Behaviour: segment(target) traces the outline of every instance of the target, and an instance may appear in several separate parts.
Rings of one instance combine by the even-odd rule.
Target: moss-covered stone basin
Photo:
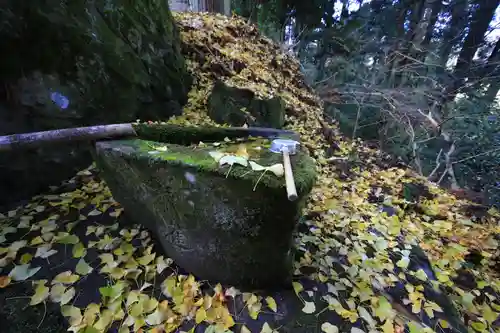
[[[200,278],[239,286],[266,287],[287,283],[291,275],[293,234],[301,213],[301,209],[314,183],[316,175],[314,162],[305,152],[300,151],[291,158],[299,200],[292,202],[287,199],[284,177],[275,175],[272,171],[253,170],[250,165],[228,164],[220,165],[220,156],[238,156],[264,167],[282,163],[282,156],[269,151],[270,140],[266,137],[234,138],[225,137],[216,142],[214,138],[220,139],[212,130],[202,129],[194,136],[192,128],[185,128],[192,140],[187,140],[182,130],[166,142],[145,140],[138,131],[139,139],[100,141],[96,143],[94,157],[116,200],[124,206],[125,211],[134,222],[142,224],[154,232],[167,255],[171,257],[184,269]]]

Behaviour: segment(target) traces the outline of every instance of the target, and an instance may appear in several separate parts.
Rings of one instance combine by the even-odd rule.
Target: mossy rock
[[[207,127],[185,126],[163,123],[154,123],[150,124],[144,123],[132,124],[139,138],[146,140],[173,143],[183,145],[188,145],[194,143],[205,142],[213,142],[222,141],[226,138],[233,139],[238,138],[259,137],[263,137],[271,139],[278,138],[285,138],[297,141],[300,141],[300,136],[293,131],[280,129],[260,127]]]
[[[293,234],[299,219],[304,203],[314,184],[316,175],[314,161],[302,151],[291,157],[299,199],[292,203],[287,199],[284,177],[278,177],[271,172],[253,171],[248,167],[237,165],[221,167],[209,152],[233,152],[245,147],[252,160],[266,167],[281,162],[281,155],[268,152],[269,140],[261,138],[236,142],[225,142],[213,144],[206,140],[204,145],[183,145],[138,139],[96,142],[95,159],[116,200],[121,203],[134,222],[143,224],[156,234],[167,255],[173,258],[179,265],[199,278],[244,287],[255,287],[262,288],[280,285],[290,282],[292,270],[292,256]]]
[[[252,126],[259,126],[275,128],[282,128],[285,120],[285,107],[284,103],[280,97],[274,97],[267,99],[258,98],[251,90],[234,87],[230,87],[221,81],[217,81],[214,86],[208,101],[208,113],[211,119],[220,124],[228,124],[234,126],[241,126],[245,124]]]

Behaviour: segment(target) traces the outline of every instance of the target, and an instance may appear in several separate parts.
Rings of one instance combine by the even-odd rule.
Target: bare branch
[[[436,166],[428,176],[427,178],[430,180],[435,174],[439,169],[441,165],[441,161],[440,160],[443,150],[441,148],[436,158]]]
[[[482,156],[498,151],[500,151],[500,148],[495,148],[497,149],[488,150],[488,151],[473,155],[463,159],[456,161],[452,162],[452,164],[456,164],[461,163],[468,160],[481,156]]]

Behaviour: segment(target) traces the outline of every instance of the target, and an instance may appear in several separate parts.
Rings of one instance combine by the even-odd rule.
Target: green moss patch
[[[241,180],[250,181],[254,184],[275,188],[285,188],[285,181],[284,176],[279,177],[269,171],[253,171],[250,166],[246,167],[238,164],[219,166],[219,163],[209,154],[212,152],[236,154],[242,146],[249,155],[249,159],[265,167],[271,166],[282,162],[282,155],[274,153],[269,151],[270,140],[262,139],[251,139],[241,142],[222,142],[186,146],[174,144],[166,144],[152,141],[137,139],[119,141],[120,146],[124,147],[128,150],[133,149],[136,159],[148,159],[149,163],[156,164],[182,165],[194,167],[201,171]],[[315,181],[316,174],[314,161],[304,152],[300,151],[291,158],[297,190],[299,194],[308,193],[311,189]]]
[[[201,142],[218,142],[222,141],[226,138],[233,139],[251,137],[278,138],[287,138],[300,141],[300,137],[295,132],[287,130],[280,130],[272,128],[252,127],[248,128],[238,127],[218,127],[212,126],[208,127],[186,126],[171,124],[154,123],[150,124],[143,123],[139,124],[132,124],[139,138],[147,140],[184,145],[188,145]]]
[[[184,126],[165,124],[133,124],[139,139],[126,140],[120,141],[120,145],[126,146],[130,149],[137,150],[137,158],[146,158],[152,163],[169,164],[194,166],[201,171],[210,172],[226,176],[230,168],[229,176],[234,179],[247,180],[274,188],[283,188],[285,184],[284,177],[278,177],[267,170],[262,176],[262,171],[252,171],[250,166],[246,167],[236,164],[231,167],[227,165],[220,167],[209,152],[236,154],[238,150],[243,144],[251,160],[263,166],[270,166],[282,162],[282,155],[270,152],[269,149],[272,138],[286,138],[298,140],[298,135],[291,131],[278,130],[271,128],[236,128]],[[291,159],[298,194],[309,192],[313,186],[316,178],[316,168],[314,160],[300,149]],[[166,148],[166,151],[157,149],[158,147]],[[206,145],[199,145],[200,141]]]

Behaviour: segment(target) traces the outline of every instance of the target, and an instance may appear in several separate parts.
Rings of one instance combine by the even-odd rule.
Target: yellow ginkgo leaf
[[[228,296],[234,298],[238,295],[241,294],[241,291],[240,291],[234,287],[229,287],[231,288],[226,289],[225,294],[225,296]]]
[[[438,321],[440,326],[444,329],[446,329],[450,327],[449,323],[445,320],[443,319],[439,319]]]
[[[258,315],[259,314],[262,307],[262,304],[259,302],[257,302],[250,305],[248,305],[248,309],[250,317],[255,320],[257,319]]]
[[[402,257],[397,263],[396,261],[396,266],[398,266],[398,267],[406,269],[408,266],[410,261],[409,257]]]
[[[214,151],[210,152],[209,151],[209,155],[217,162],[219,162],[221,158],[225,156],[225,154],[220,152]]]
[[[37,250],[35,254],[35,258],[41,258],[45,259],[57,253],[57,250],[51,249],[51,245],[50,244],[46,244],[37,248]]]
[[[113,320],[114,315],[113,312],[107,309],[105,309],[99,314],[99,318],[97,321],[93,326],[96,329],[101,332],[106,331],[107,331],[108,326],[109,327]]]
[[[75,288],[72,287],[70,288],[64,292],[60,299],[60,304],[63,305],[64,305],[70,302],[74,297],[76,293]]]
[[[252,170],[255,171],[263,171],[267,168],[253,161],[249,161],[249,164]]]
[[[267,170],[271,172],[278,177],[282,177],[284,174],[284,168],[283,164],[279,163],[272,165],[266,168]]]
[[[314,302],[305,302],[304,306],[302,310],[302,312],[309,314],[315,313],[316,309]]]
[[[394,326],[392,319],[387,319],[381,327],[383,332],[384,333],[395,333]]]
[[[43,243],[45,241],[41,238],[43,237],[38,236],[34,238],[33,238],[30,243],[30,245],[38,245]]]
[[[26,253],[22,255],[19,261],[22,264],[26,264],[30,263],[31,259],[32,261],[33,255],[29,254],[30,253]]]
[[[263,325],[261,330],[260,333],[274,333],[273,329],[270,326],[266,321]]]
[[[65,305],[61,307],[61,311],[64,317],[65,317],[69,318],[69,322],[71,326],[72,327],[80,325],[83,319],[80,309],[74,306],[70,305]]]
[[[12,280],[17,281],[24,281],[36,274],[41,268],[42,267],[30,268],[29,264],[24,264],[22,265],[17,265],[13,268],[9,274],[9,276]]]
[[[270,296],[269,296],[265,299],[268,306],[273,312],[277,312],[277,305],[275,299]]]
[[[364,333],[366,332],[361,329],[357,327],[352,327],[350,332],[353,333]]]
[[[240,333],[251,333],[251,331],[244,325],[242,325],[240,331]]]
[[[164,315],[164,312],[159,309],[156,309],[153,313],[149,314],[145,319],[146,323],[151,326],[159,325],[166,319]]]
[[[424,281],[426,281],[428,277],[427,276],[427,275],[423,269],[418,269],[415,273],[415,277],[416,277],[421,280]]]
[[[137,259],[137,261],[140,265],[145,266],[149,265],[154,259],[156,255],[156,253],[152,253],[144,256]]]
[[[78,243],[74,245],[72,249],[72,253],[74,258],[80,258],[84,256],[86,251],[85,247],[84,247],[83,243],[79,242]]]
[[[375,327],[376,323],[374,319],[373,319],[371,315],[364,307],[360,306],[358,308],[358,312],[359,316],[365,320],[367,322],[370,327]]]
[[[57,283],[51,287],[50,294],[50,299],[52,302],[59,303],[61,300],[62,295],[63,295],[66,290],[66,286],[60,283]]]
[[[102,214],[102,212],[100,210],[96,209],[95,209],[91,211],[86,215],[91,216],[97,216]]]
[[[247,159],[249,158],[249,155],[246,148],[245,144],[239,144],[238,147],[237,151],[235,155]]]
[[[303,287],[301,283],[296,281],[293,281],[292,284],[294,290],[297,295],[302,291],[304,290]]]
[[[78,262],[76,266],[75,271],[76,273],[82,276],[89,274],[93,271],[93,268],[85,262],[84,258],[81,258]]]
[[[79,280],[79,275],[75,274],[74,274],[70,271],[65,271],[61,273],[60,273],[52,280],[52,284],[58,283],[67,284],[72,284]]]
[[[472,321],[471,327],[475,330],[479,332],[484,332],[486,331],[487,325],[485,323],[477,321],[473,322]]]
[[[97,317],[100,312],[100,308],[99,304],[91,303],[86,308],[83,315],[83,323],[86,325],[93,325]]]
[[[33,306],[39,304],[43,302],[48,298],[50,291],[49,287],[45,286],[46,281],[44,280],[42,281],[37,283],[37,287],[35,289],[35,294],[31,297],[30,304],[31,305]]]
[[[230,155],[226,155],[219,159],[219,165],[222,166],[226,164],[232,166],[235,164],[236,164],[247,167],[246,166],[248,165],[248,161],[246,158],[239,156]]]
[[[200,307],[196,312],[195,320],[197,324],[201,323],[202,322],[207,318],[207,314],[206,310],[202,307]]]
[[[323,324],[322,322],[321,328],[322,332],[329,333],[337,333],[339,332],[338,327],[328,322],[324,322]]]

